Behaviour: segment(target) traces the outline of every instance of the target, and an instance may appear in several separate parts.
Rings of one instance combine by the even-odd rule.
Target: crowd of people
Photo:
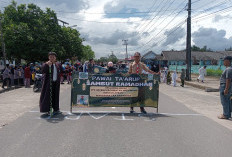
[[[6,64],[6,66],[2,71],[2,78],[3,82],[2,87],[3,88],[15,86],[25,86],[25,88],[29,88],[33,83],[35,78],[35,74],[38,73],[38,74],[42,74],[42,64],[36,62],[35,64],[31,63],[24,65],[12,65]],[[78,61],[74,64],[69,63],[71,62],[65,62],[62,64],[62,71],[60,74],[61,80],[60,78],[60,83],[63,84],[66,79],[68,84],[72,81],[72,74],[74,71],[79,72],[86,72],[93,73],[94,71],[94,61],[95,60],[91,59],[88,62],[87,60],[84,64],[80,64],[82,63]],[[102,66],[104,65],[101,62]]]
[[[176,70],[173,71],[171,75],[171,72],[167,67],[165,67],[161,69],[161,82],[164,83],[168,84],[169,85],[173,85],[174,88],[175,86],[176,88],[177,84],[178,75]],[[184,87],[185,79],[185,69],[182,69],[181,72],[180,76],[181,84],[180,86]]]
[[[53,82],[52,80],[53,95],[54,99],[53,106],[54,110],[59,113],[59,90],[60,84],[64,84],[64,80],[66,79],[68,84],[70,84],[72,80],[72,72],[83,72],[94,73],[94,67],[99,66],[105,68],[105,73],[115,73],[119,70],[123,68],[127,69],[129,74],[144,74],[148,73],[157,74],[161,74],[161,82],[169,85],[171,84],[175,87],[178,76],[176,71],[173,71],[172,76],[167,67],[162,68],[157,70],[157,69],[153,70],[155,66],[148,66],[144,64],[140,61],[140,53],[136,52],[134,55],[135,60],[131,63],[126,65],[116,65],[112,62],[108,62],[108,64],[101,63],[95,64],[93,58],[83,63],[78,61],[73,64],[69,62],[62,64],[56,62],[56,53],[50,52],[48,56],[50,60],[42,65],[40,64],[33,64],[21,65],[15,66],[7,64],[3,72],[3,83],[2,88],[14,86],[25,86],[25,88],[29,88],[32,83],[35,73],[43,73],[44,76],[43,81],[43,85],[42,89],[40,102],[41,106],[41,112],[48,112],[48,103],[47,99],[50,99],[46,95],[46,91],[49,85],[44,82],[48,82],[49,76],[49,70],[50,66],[53,66],[52,71],[53,75],[52,76]],[[223,113],[217,117],[220,119],[227,119],[231,117],[231,104],[230,97],[232,93],[231,86],[232,74],[231,65],[232,57],[228,56],[224,60],[224,64],[226,67],[225,71],[222,74],[220,81],[220,93],[221,101],[223,108]],[[206,73],[206,66],[199,69],[199,76],[197,80],[199,83],[200,79],[203,84]],[[185,73],[185,69],[182,69],[180,77],[181,82],[181,86],[184,87]],[[147,113],[142,106],[140,109],[142,113]],[[140,91],[140,99],[143,96],[142,91]],[[132,113],[134,112],[133,108],[132,106],[130,112]],[[45,106],[45,108],[42,107]]]
[[[37,72],[40,71],[41,68],[39,64],[33,65],[35,64],[19,65],[16,66],[12,65],[6,64],[6,66],[4,70],[3,71],[3,76],[2,74],[3,80],[2,88],[14,86],[25,86],[26,88],[30,87],[31,81],[33,79],[33,75]]]

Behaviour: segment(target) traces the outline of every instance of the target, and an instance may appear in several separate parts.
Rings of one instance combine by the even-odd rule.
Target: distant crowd
[[[12,65],[7,64],[5,68],[5,69],[2,70],[2,79],[3,81],[2,88],[16,86],[25,86],[25,88],[29,88],[33,83],[35,79],[35,74],[42,74],[42,63],[35,62],[37,63],[30,63],[26,65]],[[95,63],[93,59],[88,60],[90,61],[86,61],[82,63],[79,61],[77,61],[73,64],[68,61],[67,62],[63,62],[62,65],[63,70],[61,74],[60,75],[60,83],[63,84],[66,80],[68,84],[72,81],[72,73],[75,72],[82,72],[95,73],[94,70],[97,66],[98,67],[102,68],[104,72],[109,73],[116,73],[116,72],[124,70],[126,72],[128,71],[129,67],[128,63],[113,64],[113,62],[103,63],[104,62]],[[159,72],[159,68],[157,65],[147,64],[148,68],[155,72]]]

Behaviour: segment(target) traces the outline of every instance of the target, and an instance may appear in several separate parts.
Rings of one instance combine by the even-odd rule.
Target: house
[[[192,51],[191,54],[191,60],[192,65],[222,65],[223,63],[222,61],[225,56],[232,56],[232,51],[222,51],[212,52],[208,52]],[[186,63],[186,52],[184,51],[162,51],[161,56],[163,56],[162,60],[169,65],[185,65]]]
[[[152,51],[150,51],[148,52],[141,57],[141,61],[148,65],[154,65],[152,64],[156,65],[160,64],[162,65],[164,64],[163,60],[163,56],[157,54]]]

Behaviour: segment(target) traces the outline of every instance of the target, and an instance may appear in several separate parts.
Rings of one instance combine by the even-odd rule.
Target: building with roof
[[[222,61],[225,56],[232,56],[232,51],[222,51],[212,52],[208,52],[192,51],[191,53],[192,65],[222,65],[223,62]],[[184,51],[162,51],[161,56],[163,57],[162,60],[168,64],[166,65],[185,65],[186,63],[186,52]]]
[[[151,65],[156,65],[160,64],[162,65],[164,64],[163,59],[163,58],[162,56],[157,54],[152,51],[150,51],[148,52],[141,57],[141,61],[148,65],[150,64]]]

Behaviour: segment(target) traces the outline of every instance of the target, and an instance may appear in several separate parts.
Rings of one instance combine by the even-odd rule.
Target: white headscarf
[[[113,67],[113,62],[109,61],[111,62],[108,62],[108,67]]]

